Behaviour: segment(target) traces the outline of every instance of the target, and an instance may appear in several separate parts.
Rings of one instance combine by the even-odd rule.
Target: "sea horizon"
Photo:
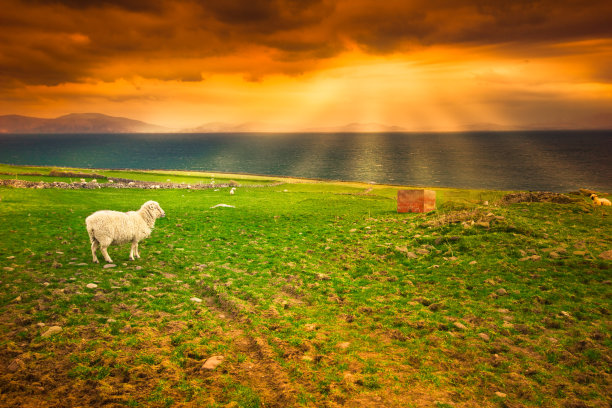
[[[536,130],[528,131],[410,132],[294,132],[168,133],[0,134],[0,162],[19,165],[148,170],[158,169],[202,171],[327,180],[333,180],[421,187],[438,187],[504,190],[534,190],[564,192],[587,188],[603,191],[612,191],[611,172],[612,130]]]

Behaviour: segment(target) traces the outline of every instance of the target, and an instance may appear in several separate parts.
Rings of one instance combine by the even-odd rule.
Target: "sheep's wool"
[[[139,257],[137,246],[138,242],[150,236],[153,227],[157,218],[166,216],[157,202],[153,201],[148,201],[137,211],[122,212],[106,210],[98,211],[92,214],[86,218],[86,225],[92,246],[92,254],[95,262],[97,262],[95,251],[99,245],[107,263],[110,261],[105,249],[110,245],[119,245],[127,243],[132,243],[132,250],[130,253],[130,259],[133,259],[134,251],[136,256]]]

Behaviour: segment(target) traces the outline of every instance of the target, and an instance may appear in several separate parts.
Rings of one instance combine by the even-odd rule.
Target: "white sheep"
[[[594,204],[596,205],[607,206],[611,206],[612,204],[609,199],[604,198],[600,198],[595,194],[591,194],[590,198],[592,199]]]
[[[232,187],[230,191],[230,195],[234,195],[235,193],[235,187]]]
[[[120,212],[107,210],[97,211],[86,218],[86,226],[91,242],[91,249],[94,263],[99,263],[98,259],[96,255],[96,251],[99,247],[106,262],[111,263],[113,262],[107,251],[108,246],[113,245],[119,245],[131,242],[131,247],[129,259],[134,261],[134,256],[139,259],[138,242],[145,238],[149,237],[153,228],[157,218],[165,217],[165,213],[158,203],[154,201],[146,201],[138,211]]]

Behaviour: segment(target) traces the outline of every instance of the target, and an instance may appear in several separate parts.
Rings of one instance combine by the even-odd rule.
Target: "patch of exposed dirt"
[[[423,224],[424,226],[433,227],[456,223],[469,223],[470,226],[477,225],[484,228],[488,228],[496,223],[504,220],[504,217],[496,215],[490,212],[485,212],[482,210],[468,210],[464,211],[452,211],[448,213],[442,214],[440,216],[428,221]]]
[[[264,338],[245,335],[242,340],[237,342],[238,350],[248,355],[253,362],[250,371],[243,380],[248,381],[253,389],[257,390],[263,400],[264,406],[271,407],[285,407],[295,405],[296,390],[292,386],[291,381],[288,374],[275,359],[274,353],[270,346]]]
[[[95,407],[104,406],[111,406],[100,395],[95,382],[71,379],[67,375],[72,365],[68,357],[71,353],[70,347],[50,345],[46,346],[30,344],[29,349],[39,348],[46,353],[52,351],[55,356],[54,358],[47,358],[43,353],[33,352],[25,352],[14,358],[4,353],[0,357],[0,405],[4,407],[29,407],[52,406],[56,407],[85,406]],[[16,358],[24,363],[13,371],[11,364]]]
[[[262,400],[263,406],[272,408],[293,406],[296,402],[294,397],[298,394],[293,387],[287,371],[277,362],[275,353],[263,335],[259,335],[252,326],[248,317],[249,311],[245,309],[243,305],[225,294],[216,292],[216,297],[206,298],[208,308],[228,316],[229,334],[238,352],[247,356],[246,363],[242,364],[242,369],[233,373],[243,383],[247,384],[258,393]],[[217,291],[212,288],[207,289],[208,294],[213,294]]]
[[[501,204],[508,204],[528,202],[547,202],[561,204],[570,204],[582,201],[580,198],[573,198],[565,194],[548,192],[520,192],[518,193],[512,193],[505,196],[501,199]]]

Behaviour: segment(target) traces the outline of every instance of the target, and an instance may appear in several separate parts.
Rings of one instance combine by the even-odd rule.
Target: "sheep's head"
[[[161,218],[165,217],[165,213],[164,211],[156,201],[149,201],[145,203],[144,203],[142,207],[140,208],[144,209],[155,218]]]
[[[594,200],[597,198],[597,195],[595,194],[591,194],[590,197],[593,201]]]

